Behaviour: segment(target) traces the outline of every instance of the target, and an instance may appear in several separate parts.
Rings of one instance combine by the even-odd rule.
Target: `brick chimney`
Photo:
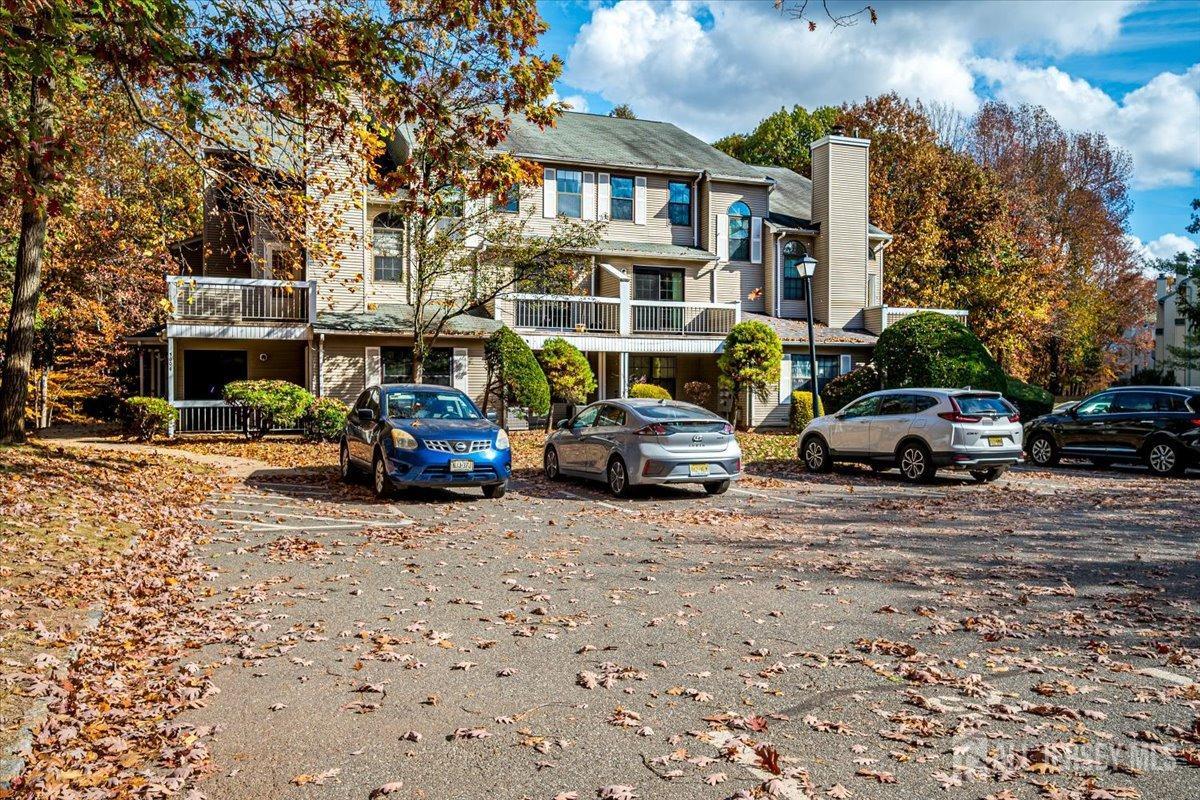
[[[845,136],[841,126],[834,126],[830,134],[810,144],[812,163],[812,220],[821,227],[813,256],[818,263],[814,281],[814,317],[833,327],[863,327],[862,308],[867,305],[868,213],[868,188],[869,140]]]

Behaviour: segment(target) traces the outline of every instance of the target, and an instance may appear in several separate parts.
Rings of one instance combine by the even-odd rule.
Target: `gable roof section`
[[[600,165],[693,173],[706,170],[715,178],[764,183],[766,178],[760,170],[745,164],[670,123],[647,120],[630,120],[592,114],[565,112],[555,126],[543,129],[519,116],[515,117],[508,138],[500,149],[534,160]]]

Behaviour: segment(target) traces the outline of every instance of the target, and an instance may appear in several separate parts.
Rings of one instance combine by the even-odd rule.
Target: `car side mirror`
[[[1068,415],[1073,418],[1077,418],[1079,416],[1079,412],[1077,407],[1073,407],[1067,410]]]
[[[570,425],[570,420],[566,419],[562,419],[557,422],[555,427],[558,429],[567,429]]]
[[[358,421],[367,423],[375,421],[375,416],[371,409],[367,408],[360,408],[362,409],[357,409],[356,414]]]

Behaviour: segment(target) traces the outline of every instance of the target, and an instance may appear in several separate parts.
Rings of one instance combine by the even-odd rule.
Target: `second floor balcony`
[[[316,282],[216,277],[168,276],[168,299],[170,303],[172,319],[182,321],[236,323],[312,323],[316,316]]]
[[[740,303],[711,303],[680,301],[632,300],[623,292],[621,297],[613,297],[509,293],[497,297],[494,310],[496,319],[519,331],[625,336],[683,336],[724,337],[741,319]]]

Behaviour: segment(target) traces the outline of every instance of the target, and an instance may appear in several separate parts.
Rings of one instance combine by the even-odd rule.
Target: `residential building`
[[[528,233],[545,232],[559,216],[605,222],[600,245],[579,255],[583,269],[571,293],[555,295],[506,292],[471,315],[454,319],[425,366],[425,380],[456,386],[481,401],[484,388],[483,341],[502,324],[516,330],[536,351],[549,337],[563,337],[585,353],[598,379],[597,398],[622,397],[636,380],[659,384],[681,399],[687,382],[702,381],[713,387],[710,406],[726,413],[736,401],[752,425],[786,425],[791,391],[809,384],[805,285],[796,266],[808,255],[817,260],[812,296],[819,379],[826,381],[868,360],[877,337],[888,325],[918,309],[883,306],[886,249],[892,237],[868,220],[870,141],[835,132],[812,143],[812,179],[780,167],[746,165],[669,123],[568,113],[547,130],[518,120],[503,147],[543,168],[541,185],[522,186],[501,204],[505,211],[529,215]],[[275,241],[253,224],[230,226],[225,208],[210,200],[204,231],[174,250],[192,274],[167,278],[173,312],[160,338],[142,338],[144,374],[182,410],[182,430],[221,430],[233,417],[219,399],[224,383],[241,378],[283,378],[352,403],[367,384],[408,379],[410,345],[404,323],[413,313],[405,223],[370,185],[348,188],[349,201],[338,219],[358,245],[344,247],[324,263]],[[717,357],[732,326],[753,318],[773,327],[786,345],[780,382],[766,398],[733,398],[718,390]],[[290,282],[274,279],[276,263],[304,261],[303,280]],[[964,319],[966,311],[944,311]]]
[[[1156,281],[1156,316],[1154,334],[1154,364],[1159,370],[1173,370],[1177,385],[1186,386],[1200,385],[1200,369],[1179,364],[1177,359],[1172,356],[1171,348],[1182,348],[1187,345],[1188,322],[1179,309],[1179,291],[1185,291],[1194,302],[1197,295],[1197,288],[1191,278],[1174,275],[1159,274]]]

